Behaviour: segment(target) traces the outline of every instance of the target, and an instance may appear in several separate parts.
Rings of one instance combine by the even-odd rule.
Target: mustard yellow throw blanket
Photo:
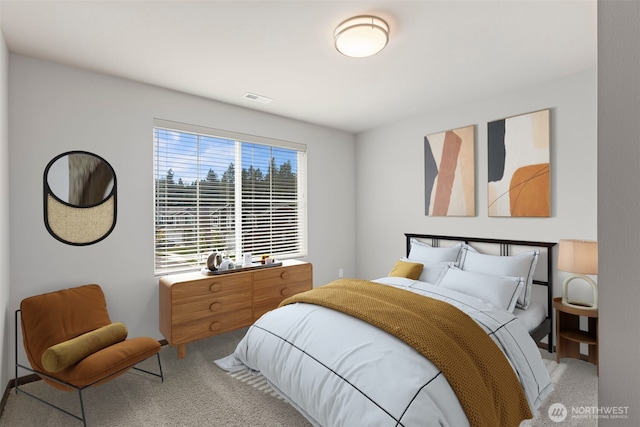
[[[280,306],[299,302],[316,304],[340,311],[365,321],[392,334],[410,345],[427,358],[442,371],[460,401],[471,426],[496,427],[518,426],[523,419],[533,418],[521,384],[504,354],[479,325],[465,313],[447,303],[390,286],[358,279],[340,279],[326,285],[291,297],[282,302]]]

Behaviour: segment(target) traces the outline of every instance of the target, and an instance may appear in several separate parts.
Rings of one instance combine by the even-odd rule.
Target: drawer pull
[[[288,279],[290,275],[288,271],[286,271],[286,270],[282,272],[280,276],[283,280],[287,280]]]
[[[223,307],[221,306],[224,305],[220,302],[216,302],[218,301],[211,303],[209,309],[213,312],[219,310],[219,309]]]
[[[291,290],[288,288],[282,288],[280,292],[281,295],[284,296],[289,296],[291,294]]]
[[[210,330],[215,332],[216,331],[220,330],[222,327],[222,323],[220,322],[212,322],[210,325]]]
[[[211,284],[209,288],[210,292],[219,292],[222,288],[222,284],[218,282],[215,282]]]

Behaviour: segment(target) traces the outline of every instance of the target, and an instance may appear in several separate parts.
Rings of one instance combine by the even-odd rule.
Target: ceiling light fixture
[[[351,57],[360,58],[375,55],[387,45],[389,37],[389,26],[385,21],[377,17],[369,15],[363,15],[350,18],[341,23],[336,29],[334,34],[335,46],[338,51],[344,55]]]

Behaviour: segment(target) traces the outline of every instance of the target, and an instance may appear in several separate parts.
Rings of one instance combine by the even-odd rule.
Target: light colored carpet
[[[229,355],[247,330],[240,330],[187,345],[187,358],[177,360],[177,349],[165,345],[161,350],[161,358],[165,379],[163,383],[157,378],[132,370],[110,382],[84,391],[84,404],[89,427],[135,427],[258,426],[281,427],[310,425],[305,418],[286,402],[233,378],[213,363],[216,359]],[[0,420],[0,426],[20,426],[65,427],[82,426],[82,423],[22,393],[16,394],[13,389]],[[77,393],[61,392],[49,386],[41,380],[24,386],[31,392],[55,400],[73,413],[79,413]],[[144,362],[144,368],[154,372],[158,365],[153,358]]]
[[[533,420],[522,422],[521,427],[596,427],[598,423],[596,417],[588,413],[598,406],[598,380],[596,367],[592,364],[577,359],[561,359],[560,364],[555,362],[555,354],[550,354],[546,351],[540,351],[554,385],[554,390],[548,397],[535,415]],[[565,419],[560,418],[554,421],[549,414],[549,407],[556,410],[555,415],[562,415],[558,410],[565,410]]]
[[[270,389],[262,378],[249,375],[231,375],[217,367],[213,361],[231,353],[246,330],[241,330],[187,345],[187,358],[178,360],[176,348],[163,347],[160,353],[166,382],[136,371],[131,371],[109,383],[84,391],[88,426],[149,426],[206,426],[305,427],[310,425],[306,419]],[[572,420],[571,415],[562,423],[553,423],[547,415],[547,409],[552,403],[561,402],[571,411],[571,406],[597,406],[597,379],[593,365],[575,360],[563,359],[560,366],[549,360],[547,365],[557,385],[555,390],[532,422],[523,423],[523,427],[591,426],[588,419]],[[21,393],[16,394],[12,390],[3,413],[0,417],[0,426],[82,426],[80,422]],[[24,386],[31,392],[55,401],[72,412],[79,412],[76,393],[61,392],[39,381]],[[154,359],[146,362],[144,368],[154,370]]]

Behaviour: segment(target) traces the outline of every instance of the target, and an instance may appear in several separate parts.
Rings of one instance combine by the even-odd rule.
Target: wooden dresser
[[[256,320],[265,313],[277,307],[280,302],[289,296],[312,288],[312,264],[294,260],[286,260],[279,266],[215,275],[205,275],[199,272],[163,276],[159,281],[160,331],[171,346],[178,346],[178,358],[186,357],[186,344],[198,340],[251,325]]]

